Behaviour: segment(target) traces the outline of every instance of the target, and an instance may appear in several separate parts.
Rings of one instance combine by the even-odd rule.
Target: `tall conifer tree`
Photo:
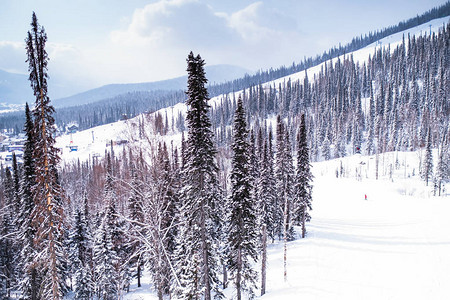
[[[206,300],[210,300],[212,291],[216,289],[215,296],[220,298],[219,284],[217,276],[218,262],[216,252],[220,231],[220,214],[218,209],[221,205],[220,200],[220,189],[217,177],[218,169],[215,157],[216,153],[210,119],[208,115],[208,93],[205,86],[207,82],[204,69],[204,61],[199,55],[195,57],[192,51],[187,58],[188,86],[186,103],[188,107],[186,118],[188,130],[188,135],[186,143],[185,156],[186,161],[183,173],[184,186],[181,192],[180,217],[182,224],[178,234],[178,247],[176,255],[178,262],[178,276],[181,286],[178,291],[184,299],[202,298]]]
[[[297,167],[295,187],[296,194],[293,214],[296,225],[302,226],[302,238],[305,238],[306,230],[305,223],[311,219],[307,209],[311,209],[312,194],[311,196],[312,189],[311,182],[313,177],[310,169],[309,152],[307,141],[307,136],[304,113],[303,115],[302,113],[300,127],[297,139],[298,144],[297,147]]]
[[[32,190],[35,206],[32,215],[37,230],[34,243],[37,247],[36,265],[43,273],[45,279],[40,287],[39,297],[47,299],[61,299],[67,289],[64,272],[65,258],[66,257],[62,243],[64,228],[64,212],[61,199],[62,193],[61,187],[58,181],[57,168],[59,161],[58,149],[54,146],[55,142],[55,131],[53,114],[54,110],[47,93],[47,71],[48,57],[45,47],[47,36],[43,27],[39,25],[35,14],[33,11],[31,28],[26,39],[26,47],[30,74],[29,79],[36,98],[34,112],[34,124],[35,144],[33,155],[35,162],[35,175],[36,183]]]
[[[228,231],[229,253],[228,257],[230,272],[234,278],[236,289],[237,299],[240,300],[244,291],[248,294],[249,298],[253,298],[256,279],[256,274],[251,265],[251,260],[256,261],[257,257],[257,231],[256,205],[252,202],[253,198],[251,194],[253,177],[252,179],[250,160],[250,146],[248,140],[248,133],[243,105],[241,97],[239,97],[235,114],[232,150],[233,150],[231,178],[231,193],[228,204],[230,212],[228,223],[229,228]]]

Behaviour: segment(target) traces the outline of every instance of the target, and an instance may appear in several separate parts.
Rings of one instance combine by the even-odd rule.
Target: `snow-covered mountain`
[[[186,88],[187,75],[176,78],[153,82],[121,84],[110,84],[68,97],[54,100],[54,107],[63,107],[86,104],[110,98],[130,92],[143,91],[168,90],[182,90]],[[224,82],[239,78],[250,72],[249,70],[236,66],[228,65],[215,65],[206,67],[207,78],[211,84]]]
[[[11,104],[22,104],[29,100],[33,96],[30,88],[29,87],[28,77],[27,75],[12,73],[0,70],[0,103]]]

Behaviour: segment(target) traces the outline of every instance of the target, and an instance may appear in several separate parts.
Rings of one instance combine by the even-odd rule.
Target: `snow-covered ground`
[[[379,157],[379,180],[375,179],[375,157],[355,156],[313,164],[314,183],[312,219],[308,226],[308,237],[288,243],[287,282],[283,278],[283,244],[279,243],[269,245],[267,283],[267,293],[259,299],[267,300],[292,299],[378,299],[448,299],[450,291],[450,219],[447,215],[450,210],[450,193],[440,197],[433,196],[431,184],[428,188],[418,175],[419,152],[407,153],[388,153]],[[148,278],[144,278],[144,286],[138,289],[134,283],[131,293],[124,295],[127,300],[157,299]],[[343,176],[336,177],[336,170],[340,173],[342,161]],[[234,291],[230,287],[225,294],[231,297]]]

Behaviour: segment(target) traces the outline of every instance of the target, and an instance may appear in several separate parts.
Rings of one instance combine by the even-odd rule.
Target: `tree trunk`
[[[267,258],[267,239],[266,224],[263,224],[262,229],[262,255],[261,262],[262,260],[261,267],[261,296],[265,295],[266,287],[266,278]]]
[[[140,260],[138,260],[137,273],[138,288],[139,287],[141,287],[141,264]]]
[[[306,220],[306,207],[307,209],[306,205],[303,205],[302,216],[302,238],[305,238],[306,232],[305,222]]]
[[[222,262],[223,270],[223,289],[226,289],[227,287],[228,277],[226,265],[224,261]]]
[[[238,250],[237,265],[236,284],[236,286],[237,300],[241,300],[241,279],[242,261],[242,256],[241,247],[240,244]]]
[[[211,300],[211,288],[209,276],[209,263],[208,250],[206,236],[206,223],[204,213],[204,211],[202,211],[201,222],[201,237],[202,247],[201,252],[202,250],[203,264],[203,271],[205,291],[204,298],[206,300]]]
[[[284,213],[284,258],[284,281],[287,281],[287,229],[288,223],[287,225],[288,217],[288,211],[287,213],[288,207],[288,203],[287,188],[287,184],[288,180],[286,180],[285,194]]]

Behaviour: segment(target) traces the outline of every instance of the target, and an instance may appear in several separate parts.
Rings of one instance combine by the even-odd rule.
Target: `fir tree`
[[[71,263],[71,267],[72,273],[75,278],[76,287],[75,288],[75,299],[86,300],[92,299],[94,292],[94,286],[91,269],[91,259],[90,255],[91,251],[91,239],[84,212],[79,209],[76,209],[74,217],[72,230],[70,234],[70,250],[69,259]]]
[[[62,190],[58,182],[56,168],[59,161],[58,149],[54,146],[55,142],[54,135],[55,131],[53,114],[54,109],[47,94],[47,71],[48,57],[45,47],[47,36],[43,27],[39,25],[35,14],[33,11],[31,28],[26,39],[26,45],[30,74],[29,79],[36,99],[34,111],[34,126],[35,144],[33,155],[35,162],[35,174],[36,182],[32,191],[35,205],[32,217],[37,229],[34,243],[37,247],[36,265],[43,273],[42,277],[46,279],[40,287],[39,297],[50,299],[61,299],[67,290],[65,279],[64,268],[66,257],[62,243],[64,228],[64,212],[61,201]]]
[[[34,259],[36,250],[34,240],[35,234],[37,229],[35,224],[32,220],[32,215],[34,208],[33,190],[35,183],[35,165],[33,157],[33,153],[35,146],[34,127],[31,113],[27,102],[25,109],[26,120],[24,130],[26,134],[26,140],[24,145],[23,164],[23,170],[20,187],[21,205],[19,216],[20,227],[19,238],[21,245],[19,268],[21,272],[19,275],[19,289],[24,297],[33,300],[38,300],[38,288],[40,284],[40,276],[34,263]]]
[[[251,193],[252,187],[252,178],[250,160],[250,146],[248,142],[248,132],[246,127],[245,114],[241,97],[239,97],[235,114],[233,133],[233,141],[232,148],[233,152],[231,178],[231,194],[229,198],[228,205],[230,212],[228,223],[228,232],[229,252],[228,259],[230,272],[234,278],[236,289],[237,299],[240,300],[243,292],[247,293],[250,299],[254,297],[254,293],[256,274],[251,265],[250,259],[256,262],[257,256],[257,245],[256,240],[257,236],[256,223],[256,206],[253,202]]]
[[[177,252],[178,276],[181,286],[177,289],[183,298],[192,299],[202,297],[206,300],[210,300],[212,291],[215,290],[215,296],[220,297],[217,273],[218,265],[216,252],[220,227],[219,201],[220,189],[217,178],[218,170],[215,159],[216,152],[213,142],[213,136],[210,119],[208,115],[209,105],[207,104],[208,94],[205,86],[207,82],[204,70],[204,62],[199,55],[195,58],[192,52],[188,55],[188,86],[186,103],[188,107],[186,118],[188,130],[185,153],[186,159],[183,177],[184,186],[181,192],[180,217],[182,224],[177,238],[179,242]]]
[[[141,287],[141,280],[144,262],[140,251],[142,244],[140,237],[145,235],[145,231],[143,230],[144,218],[143,188],[141,180],[138,176],[138,171],[135,163],[131,162],[131,188],[130,195],[128,202],[129,219],[131,220],[130,231],[132,238],[130,241],[131,258],[130,263],[138,283],[138,287]]]
[[[296,194],[295,199],[294,212],[293,214],[296,225],[302,226],[302,238],[305,238],[306,230],[305,223],[311,219],[307,209],[311,209],[312,194],[311,196],[312,189],[311,182],[313,177],[310,169],[309,156],[309,151],[307,143],[307,135],[304,115],[301,116],[301,121],[297,139],[297,167],[295,187]]]
[[[5,203],[4,208],[3,206],[0,220],[1,224],[0,235],[0,295],[7,300],[11,296],[11,292],[14,280],[14,245],[15,236],[14,219],[15,214],[14,209],[14,186],[11,172],[7,166],[5,173],[5,177],[3,181],[3,187]]]
[[[426,144],[426,148],[424,161],[424,165],[422,169],[422,177],[425,181],[427,186],[433,175],[433,162],[432,151],[431,147],[432,147],[431,135],[431,131],[429,128],[428,132]]]

